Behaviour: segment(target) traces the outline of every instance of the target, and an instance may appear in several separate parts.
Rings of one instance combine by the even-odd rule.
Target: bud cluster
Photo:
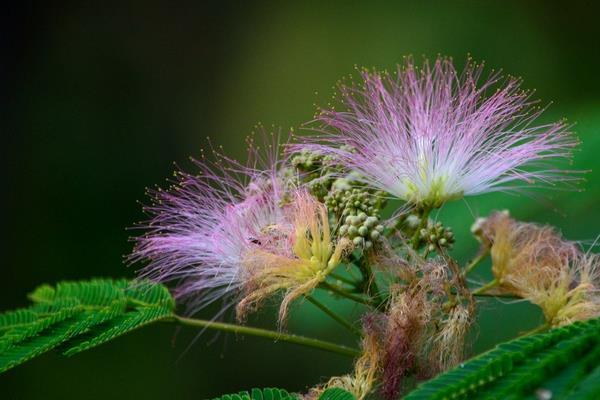
[[[384,193],[379,191],[362,187],[355,173],[344,168],[333,155],[324,155],[307,149],[303,150],[292,157],[291,164],[302,174],[301,179],[307,186],[312,194],[325,204],[329,212],[342,223],[338,231],[338,236],[350,239],[355,246],[370,249],[373,245],[381,240],[384,227],[380,222],[379,213],[385,202]]]
[[[306,149],[305,149],[291,157],[291,164],[301,173],[301,181],[306,184],[311,193],[317,198],[322,201],[330,190],[337,177],[342,173],[343,169],[336,161],[335,155],[326,155]]]
[[[400,231],[408,237],[412,237],[419,228],[421,224],[421,218],[414,214],[400,214],[396,220],[394,228]]]
[[[353,244],[356,246],[363,246],[365,250],[372,248],[374,243],[381,241],[384,225],[379,224],[379,218],[375,216],[367,216],[365,212],[361,212],[357,215],[348,215],[344,220],[344,224],[339,227],[339,237],[347,237],[352,240]]]
[[[326,195],[324,201],[329,211],[333,213],[337,218],[343,222],[338,232],[340,237],[347,237],[352,240],[355,246],[363,246],[364,249],[371,249],[373,245],[381,240],[384,226],[380,224],[380,218],[379,213],[384,203],[384,198],[381,192],[374,192],[365,188],[355,187],[356,188],[346,190],[340,189],[334,189]]]
[[[377,216],[384,203],[384,198],[382,192],[373,192],[365,188],[354,187],[356,188],[345,190],[333,190],[325,196],[324,201],[329,211],[340,217],[345,217],[351,215],[357,215],[362,212],[370,216]]]
[[[442,248],[450,249],[454,243],[454,235],[451,228],[443,226],[440,222],[435,223],[435,224],[428,220],[428,226],[420,230],[419,234],[421,239],[427,246],[428,251],[434,251],[439,248],[444,249]]]

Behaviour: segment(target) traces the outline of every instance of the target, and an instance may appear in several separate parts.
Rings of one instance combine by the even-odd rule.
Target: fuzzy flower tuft
[[[600,316],[600,256],[582,253],[574,243],[566,241],[551,227],[515,221],[505,212],[497,212],[477,223],[477,231],[481,238],[484,246],[490,246],[492,261],[492,271],[501,291],[513,294],[528,300],[542,309],[547,325],[554,327],[568,324],[578,321]]]
[[[362,182],[415,205],[423,207],[440,207],[445,201],[492,191],[515,189],[518,182],[532,183],[539,181],[548,184],[556,181],[576,179],[545,163],[552,159],[570,157],[572,150],[578,143],[563,121],[547,124],[535,124],[543,110],[535,107],[529,93],[520,89],[521,80],[510,77],[505,79],[498,73],[493,73],[486,79],[480,79],[484,68],[469,62],[462,74],[456,71],[450,58],[438,58],[432,65],[426,60],[421,67],[416,66],[411,57],[394,73],[361,70],[362,83],[340,84],[340,96],[344,111],[324,110],[317,116],[315,130],[323,133],[309,143],[295,146],[296,151],[303,148],[338,157],[341,163],[358,172]]]
[[[314,400],[319,398],[326,389],[335,387],[344,389],[349,392],[358,400],[363,400],[368,397],[375,386],[381,373],[383,360],[382,359],[383,354],[381,346],[381,324],[384,322],[380,315],[372,314],[366,314],[363,319],[363,324],[364,334],[361,345],[363,354],[355,361],[353,373],[341,376],[332,377],[325,385],[321,385],[311,389],[305,398],[309,400]]]
[[[224,311],[235,303],[245,283],[245,267],[248,253],[258,248],[273,245],[272,241],[265,240],[264,236],[271,226],[282,226],[288,222],[281,206],[285,201],[290,184],[281,172],[281,163],[277,156],[279,149],[279,136],[264,141],[266,149],[262,149],[250,139],[250,160],[248,165],[243,165],[214,151],[215,162],[210,162],[204,157],[194,162],[200,171],[196,175],[177,171],[175,181],[168,190],[157,189],[148,191],[155,201],[144,209],[150,216],[150,220],[138,227],[146,230],[145,235],[134,238],[135,249],[129,258],[129,262],[145,262],[146,266],[139,271],[142,276],[160,282],[176,282],[175,294],[178,299],[187,302],[192,313],[216,301],[225,301]]]
[[[410,389],[414,381],[406,378],[412,375],[418,380],[427,379],[456,365],[463,358],[465,337],[473,320],[474,310],[471,302],[453,301],[451,305],[447,300],[446,292],[449,287],[449,267],[442,259],[425,261],[414,256],[418,270],[400,272],[407,284],[392,284],[389,289],[390,294],[388,307],[384,310],[367,313],[363,319],[363,332],[362,355],[356,362],[353,374],[332,378],[327,385],[316,390],[312,394],[318,394],[325,388],[335,386],[344,388],[354,394],[357,399],[363,399],[373,391],[376,382],[381,382],[379,389],[382,398],[391,400],[396,399],[404,392]],[[404,263],[395,263],[397,267],[408,268]]]
[[[268,226],[255,247],[245,253],[242,263],[244,286],[244,296],[236,307],[238,317],[242,318],[246,313],[272,294],[281,290],[286,292],[280,306],[279,322],[283,324],[292,301],[316,288],[341,261],[345,252],[353,247],[349,239],[341,239],[336,245],[332,240],[326,207],[304,190],[297,190],[293,196],[291,202],[284,210],[286,217],[282,223]]]
[[[201,175],[192,175],[180,172],[176,184],[168,191],[156,190],[154,205],[145,209],[154,216],[145,227],[148,231],[147,235],[136,238],[136,246],[131,257],[132,261],[146,261],[147,265],[142,271],[142,275],[161,282],[177,281],[176,296],[188,301],[193,312],[217,300],[226,300],[225,310],[234,304],[238,319],[243,320],[247,313],[257,308],[264,300],[281,291],[286,293],[280,306],[279,321],[283,324],[291,301],[309,292],[325,279],[328,273],[340,263],[345,251],[352,247],[351,240],[343,239],[336,244],[331,236],[327,211],[324,205],[312,197],[306,190],[297,188],[287,177],[273,153],[268,159],[268,169],[262,170],[243,166],[216,153],[219,160],[214,166],[205,161],[196,162],[201,170]],[[253,150],[254,159],[259,159],[258,152]]]

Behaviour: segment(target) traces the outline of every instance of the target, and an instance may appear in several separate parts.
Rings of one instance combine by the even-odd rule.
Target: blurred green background
[[[266,125],[297,126],[312,117],[315,103],[326,104],[337,79],[353,71],[354,65],[391,68],[405,55],[451,55],[460,65],[469,52],[474,59],[523,78],[545,104],[554,101],[546,118],[567,117],[584,143],[574,159],[577,169],[591,169],[581,192],[535,192],[535,196],[487,195],[449,204],[438,216],[457,230],[458,244],[455,253],[464,262],[478,247],[467,231],[475,216],[486,214],[493,208],[509,208],[517,218],[557,224],[568,238],[590,242],[599,234],[600,164],[600,43],[599,11],[592,1],[547,2],[539,1],[472,2],[459,1],[383,2],[187,2],[121,1],[117,2],[88,2],[20,3],[4,9],[1,40],[4,51],[1,64],[4,104],[2,111],[4,192],[1,310],[26,305],[25,294],[40,283],[99,276],[134,277],[134,268],[124,266],[121,258],[131,250],[128,227],[144,217],[137,201],[144,201],[144,187],[164,183],[176,164],[189,169],[188,155],[198,156],[208,136],[232,156],[244,158],[243,138],[259,120]],[[258,386],[276,386],[298,391],[351,369],[350,361],[339,356],[257,339],[204,335],[194,342],[197,332],[164,325],[152,326],[71,359],[48,354],[0,376],[0,397],[14,399],[102,398],[199,399]],[[480,304],[485,313],[474,330],[474,353],[536,325],[540,318],[535,309],[524,304],[504,304],[491,300]],[[341,330],[307,303],[294,309],[289,330],[336,340]],[[268,311],[249,322],[272,327],[273,318]],[[349,314],[358,312],[350,303],[330,302]]]

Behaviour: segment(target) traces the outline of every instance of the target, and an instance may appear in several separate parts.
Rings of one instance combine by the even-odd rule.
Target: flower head
[[[526,299],[540,307],[549,326],[560,326],[595,317],[600,316],[600,256],[582,253],[574,243],[566,241],[551,227],[515,221],[506,212],[496,213],[478,223],[479,231],[485,246],[491,246],[492,270],[501,290]]]
[[[579,250],[575,244],[564,240],[554,227],[522,222],[512,219],[507,211],[493,213],[488,217],[476,223],[480,239],[486,247],[490,247],[493,274],[500,286],[508,290],[517,290],[510,285],[516,275],[522,275],[526,269],[534,272],[541,266],[553,266],[558,269],[569,263],[569,260],[578,254]]]
[[[286,224],[286,216],[281,207],[284,202],[290,185],[281,174],[280,161],[277,157],[279,142],[278,137],[266,145],[266,157],[259,147],[250,142],[250,162],[244,165],[213,151],[216,161],[210,162],[204,157],[195,163],[200,171],[197,175],[177,171],[175,183],[167,191],[159,189],[150,191],[155,201],[144,210],[150,214],[150,220],[141,226],[147,233],[134,239],[136,244],[129,261],[142,261],[148,263],[141,271],[141,275],[160,282],[176,281],[175,296],[188,302],[192,312],[218,300],[226,300],[231,306],[244,283],[242,269],[245,264],[248,252],[260,247],[275,245],[263,239],[270,226],[280,226]]]
[[[530,268],[526,269],[521,273],[510,276],[511,284],[530,301],[539,306],[542,310],[546,321],[549,326],[556,327],[570,324],[576,321],[581,321],[600,316],[600,290],[599,286],[600,258],[596,255],[579,254],[558,267],[554,265],[537,265],[536,269]]]
[[[193,312],[214,301],[224,299],[229,301],[228,306],[237,303],[236,310],[239,319],[243,319],[248,311],[255,309],[262,301],[279,291],[285,291],[285,296],[280,307],[280,323],[284,320],[290,303],[299,296],[313,290],[341,260],[344,250],[351,248],[351,242],[346,239],[336,243],[332,240],[326,208],[303,189],[296,188],[284,173],[276,156],[277,146],[271,146],[269,155],[263,163],[257,147],[251,145],[252,166],[244,166],[215,152],[218,162],[211,164],[205,160],[196,162],[201,171],[199,175],[177,172],[178,180],[169,191],[155,191],[155,204],[145,209],[152,214],[152,219],[144,227],[149,231],[146,235],[136,238],[136,246],[131,257],[132,261],[142,260],[149,262],[142,271],[143,275],[162,282],[177,280],[176,295],[189,301]],[[266,169],[262,170],[256,166],[266,164]]]
[[[279,319],[280,323],[284,321],[290,304],[294,299],[309,292],[325,279],[330,272],[341,262],[344,251],[351,248],[351,242],[344,238],[336,244],[332,241],[326,208],[303,189],[294,193],[291,203],[284,209],[285,217],[281,223],[269,226],[259,240],[258,245],[246,252],[242,264],[244,287],[244,296],[237,306],[238,316],[242,317],[246,312],[277,291],[284,290],[286,293],[280,307]]]
[[[317,116],[318,130],[324,133],[316,139],[320,142],[297,146],[335,155],[349,168],[359,172],[364,183],[414,204],[427,207],[438,207],[446,201],[464,196],[499,190],[511,190],[517,182],[551,181],[573,179],[546,165],[545,161],[555,158],[569,157],[572,149],[578,142],[568,131],[564,122],[536,125],[535,121],[543,110],[534,108],[529,93],[520,89],[520,80],[509,77],[499,84],[503,77],[494,72],[480,84],[482,67],[469,63],[461,75],[456,71],[450,59],[440,57],[431,65],[426,60],[420,68],[410,58],[393,74],[361,70],[362,83],[340,86],[341,101],[346,111],[324,110]]]

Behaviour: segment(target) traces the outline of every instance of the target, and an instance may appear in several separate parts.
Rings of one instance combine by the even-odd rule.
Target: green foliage
[[[6,312],[0,315],[0,373],[7,370],[47,351],[60,347],[64,355],[71,355],[89,349],[142,326],[171,316],[175,307],[175,303],[166,287],[150,283],[122,280],[96,279],[91,281],[73,282],[62,282],[53,287],[43,284],[28,296],[33,303],[29,308]]]
[[[224,395],[212,400],[300,400],[299,396],[282,389],[270,388],[260,389],[254,388],[249,392],[245,391],[233,394]],[[340,388],[331,388],[326,390],[319,396],[319,400],[356,400],[352,394]]]
[[[319,400],[356,400],[353,394],[343,389],[333,387],[335,388],[330,388],[324,391],[319,398]]]
[[[250,393],[246,391],[235,394],[224,395],[212,400],[298,400],[299,398],[297,395],[288,393],[286,390],[274,388],[267,388],[261,389],[253,388]]]
[[[422,384],[405,398],[410,400],[425,399],[506,399],[543,398],[550,395],[552,399],[596,399],[600,397],[600,318],[551,330],[545,333],[523,337],[500,345],[444,374]]]

